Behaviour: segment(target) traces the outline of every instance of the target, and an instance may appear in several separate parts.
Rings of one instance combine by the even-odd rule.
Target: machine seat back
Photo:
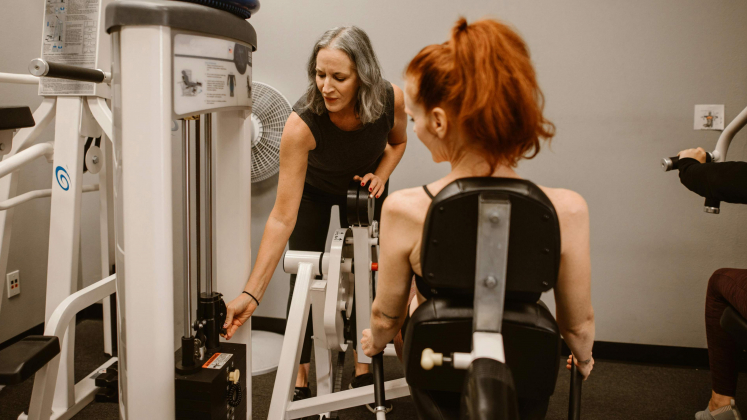
[[[466,371],[443,367],[426,371],[420,367],[421,352],[427,347],[445,355],[455,352],[471,352],[473,327],[473,306],[477,248],[479,200],[481,194],[501,195],[510,201],[511,207],[505,302],[502,331],[507,365],[511,371],[519,401],[547,401],[555,389],[560,355],[560,334],[553,316],[539,298],[542,292],[550,290],[556,283],[560,259],[560,229],[555,209],[547,196],[534,184],[525,180],[498,178],[468,178],[455,181],[444,188],[434,199],[428,211],[423,232],[421,260],[423,277],[431,296],[413,314],[406,329],[404,340],[404,354],[405,374],[420,414],[437,415],[428,406],[439,412],[449,412],[448,407],[438,407],[440,397],[432,398],[443,393],[458,393],[462,391]],[[427,403],[417,401],[424,392],[432,396]]]

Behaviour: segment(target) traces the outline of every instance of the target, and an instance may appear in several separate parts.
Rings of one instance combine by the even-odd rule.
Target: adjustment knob
[[[241,370],[237,369],[232,372],[229,373],[228,379],[229,381],[235,383],[233,384],[238,384],[240,376],[240,371]]]
[[[421,357],[421,367],[425,370],[431,370],[435,366],[441,366],[443,363],[443,353],[435,353],[431,348],[427,348],[423,350]]]

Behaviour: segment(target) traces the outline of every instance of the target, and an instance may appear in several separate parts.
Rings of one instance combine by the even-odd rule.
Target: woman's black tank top
[[[383,156],[390,132],[394,124],[394,93],[391,83],[384,81],[387,87],[384,113],[374,122],[352,131],[345,131],[337,127],[330,119],[326,111],[320,116],[305,108],[306,102],[305,95],[300,98],[292,108],[309,127],[315,139],[316,147],[309,154],[305,182],[328,193],[345,196],[349,184],[355,175],[362,176],[375,171]]]

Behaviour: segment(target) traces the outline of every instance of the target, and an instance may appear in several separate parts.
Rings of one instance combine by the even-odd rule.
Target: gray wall
[[[747,3],[735,1],[632,1],[615,4],[589,1],[461,1],[427,0],[390,3],[337,1],[264,1],[261,10],[251,21],[259,35],[259,48],[254,57],[254,79],[278,88],[293,103],[305,89],[304,65],[315,38],[331,26],[356,23],[369,33],[388,79],[402,87],[401,72],[408,61],[422,46],[445,40],[454,21],[461,14],[472,20],[487,15],[510,21],[528,41],[547,102],[547,115],[559,128],[555,140],[536,159],[521,163],[518,173],[542,185],[575,189],[587,199],[591,211],[593,294],[599,340],[635,343],[705,347],[703,313],[705,289],[710,272],[720,267],[745,267],[747,209],[725,203],[719,217],[702,213],[702,199],[683,189],[674,173],[663,174],[658,167],[658,159],[688,147],[713,148],[719,133],[692,131],[694,104],[724,103],[728,120],[747,105],[747,24]],[[0,342],[42,321],[47,247],[49,199],[42,199],[25,205],[16,215],[8,270],[21,269],[22,296],[4,301],[0,321]],[[39,54],[42,1],[13,1],[13,12],[0,15],[0,71],[24,73],[28,61]],[[393,190],[425,184],[448,173],[448,165],[435,165],[412,131],[408,130],[409,146],[390,183]],[[84,195],[83,247],[84,281],[89,283],[98,277],[97,192]],[[265,223],[275,198],[277,177],[253,186],[252,249],[256,253]],[[258,315],[285,317],[288,287],[287,276],[277,270]],[[25,104],[35,107],[40,101],[33,86],[0,85],[0,105]],[[50,187],[51,165],[41,162],[22,171],[19,192]],[[738,136],[728,158],[734,160],[747,160],[743,133]],[[51,140],[51,131],[40,140]]]
[[[471,19],[492,15],[512,23],[528,42],[546,99],[547,116],[557,125],[557,137],[536,159],[520,163],[519,174],[545,186],[574,189],[586,198],[590,209],[594,308],[597,316],[597,340],[620,342],[705,347],[703,312],[705,289],[710,273],[720,267],[745,267],[747,208],[723,203],[721,216],[703,214],[701,199],[680,186],[676,173],[661,173],[657,159],[690,147],[713,148],[719,133],[692,130],[694,104],[724,103],[728,121],[747,105],[747,3],[734,1],[634,1],[617,3],[586,1],[461,1],[426,0],[391,3],[335,1],[309,2],[274,1],[262,3],[262,10],[251,21],[259,35],[259,48],[254,57],[254,78],[278,88],[292,103],[303,93],[306,82],[304,65],[315,38],[333,25],[356,24],[368,31],[389,80],[401,86],[404,66],[424,45],[444,41],[459,14]],[[436,165],[410,128],[408,148],[390,183],[393,190],[422,185],[448,173],[448,165]],[[273,204],[277,177],[253,189],[253,251],[257,251],[264,223]],[[288,277],[277,270],[258,315],[285,317]],[[747,160],[743,132],[729,151],[731,160]],[[552,296],[544,297],[552,307]]]

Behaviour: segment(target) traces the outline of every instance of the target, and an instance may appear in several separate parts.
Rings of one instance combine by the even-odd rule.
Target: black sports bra
[[[433,294],[430,289],[421,276],[415,274],[415,278],[416,286],[420,294],[427,299],[433,296]],[[427,187],[427,185],[423,185],[422,187],[425,192],[433,201],[434,197]]]

